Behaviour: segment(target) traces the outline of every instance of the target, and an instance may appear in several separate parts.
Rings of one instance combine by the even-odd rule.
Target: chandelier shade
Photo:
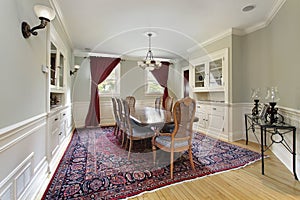
[[[154,58],[151,48],[151,38],[153,34],[154,33],[148,32],[150,33],[147,33],[148,38],[149,36],[149,47],[148,51],[144,60],[140,61],[137,62],[139,67],[142,67],[140,68],[148,70],[152,71],[152,70],[160,68],[162,65],[162,63],[160,61],[156,60],[154,60]]]

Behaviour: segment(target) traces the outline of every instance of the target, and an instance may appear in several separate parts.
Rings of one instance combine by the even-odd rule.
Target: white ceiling
[[[189,49],[206,42],[217,36],[228,33],[229,30],[236,30],[240,33],[247,33],[267,25],[272,18],[284,2],[284,0],[154,0],[150,1],[142,0],[50,0],[54,7],[69,37],[71,44],[75,51],[89,51],[95,53],[122,55],[122,57],[145,57],[148,47],[148,39],[143,33],[151,31],[157,33],[157,36],[152,38],[152,46],[154,57],[173,59],[186,56]],[[242,8],[248,5],[256,5],[255,9],[249,12],[242,12]]]

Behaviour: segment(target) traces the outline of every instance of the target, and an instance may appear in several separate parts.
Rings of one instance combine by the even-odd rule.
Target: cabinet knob
[[[57,119],[59,118],[55,118],[55,121],[59,120]]]

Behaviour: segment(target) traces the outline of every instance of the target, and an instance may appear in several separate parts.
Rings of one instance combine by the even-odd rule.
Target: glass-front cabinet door
[[[205,87],[205,64],[199,64],[201,65],[196,65],[195,68],[194,79],[194,83],[195,87],[199,87],[201,88]]]
[[[65,62],[65,58],[63,54],[57,47],[54,43],[51,42],[51,46],[50,65],[50,79],[51,89],[55,91],[59,91],[63,92],[64,88]]]
[[[51,86],[55,86],[56,84],[56,79],[57,81],[56,74],[56,62],[57,50],[56,46],[52,43],[51,44],[51,48],[50,63],[50,80]]]
[[[59,70],[59,87],[62,88],[63,88],[64,84],[64,57],[62,53],[60,53],[60,65],[58,66]]]
[[[223,72],[222,74],[223,68],[223,58],[218,58],[218,59],[211,61],[208,63],[209,67],[209,87],[219,87],[223,85]]]
[[[207,55],[190,61],[192,74],[191,79],[192,77],[192,84],[194,92],[220,92],[224,91],[227,79],[228,61],[228,49],[224,49],[217,51]]]
[[[69,68],[67,55],[66,52],[67,52],[64,44],[54,29],[51,29],[50,36],[48,54],[49,62],[48,61],[49,69],[49,76],[48,74],[49,82],[49,100],[48,98],[49,104],[49,111],[51,111],[51,109],[55,109],[64,105],[65,105],[67,84],[68,83],[66,75],[66,70]]]

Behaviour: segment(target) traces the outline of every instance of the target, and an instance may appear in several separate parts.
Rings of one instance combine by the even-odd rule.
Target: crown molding
[[[274,5],[273,8],[264,21],[257,24],[253,26],[249,27],[245,29],[240,29],[232,28],[220,33],[209,39],[192,47],[187,50],[188,53],[191,53],[202,48],[203,47],[213,43],[228,36],[233,35],[243,36],[256,31],[263,28],[267,27],[272,21],[283,5],[285,4],[286,0],[277,0]]]
[[[285,4],[286,0],[277,0],[274,5],[273,8],[264,21],[253,26],[247,28],[243,30],[244,34],[245,35],[256,31],[266,27],[270,24],[281,8],[284,4]]]
[[[56,14],[57,19],[65,34],[67,39],[67,41],[71,48],[73,48],[73,43],[70,36],[66,26],[65,24],[66,24],[62,13],[58,3],[57,4],[57,0],[49,0],[49,1],[51,5],[54,9]]]
[[[241,30],[233,28],[231,28],[227,30],[218,34],[211,38],[207,40],[192,47],[187,50],[188,53],[191,53],[204,47],[209,45],[226,37],[230,36],[234,34],[235,35],[243,35],[244,32]]]

